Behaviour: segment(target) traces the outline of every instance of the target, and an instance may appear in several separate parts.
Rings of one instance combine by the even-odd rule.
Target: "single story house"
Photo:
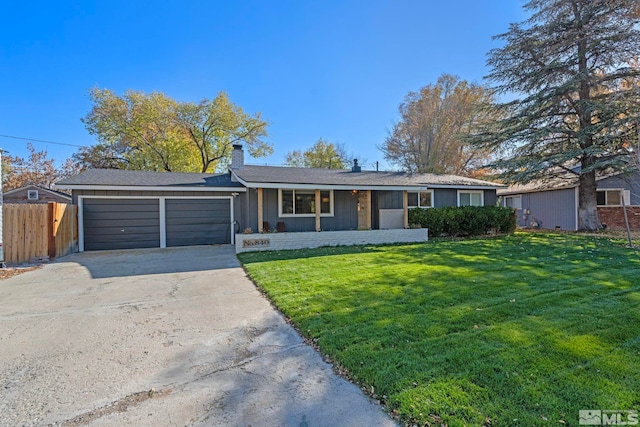
[[[524,227],[567,230],[572,231],[578,230],[578,177],[574,174],[565,174],[547,181],[534,181],[524,184],[513,185],[507,188],[500,189],[496,192],[501,199],[501,204],[516,209],[518,214],[518,225]],[[631,227],[635,229],[640,229],[640,173],[626,174],[614,174],[604,175],[597,178],[597,207],[599,219],[603,225],[610,229],[625,229],[623,206],[623,197]]]
[[[471,178],[448,175],[364,171],[355,163],[351,170],[314,169],[245,165],[243,147],[235,144],[229,172],[220,174],[174,173],[92,169],[57,183],[58,188],[71,190],[74,204],[78,204],[79,228],[79,250],[116,249],[234,243],[237,236],[252,233],[279,232],[285,234],[301,232],[399,229],[408,229],[408,209],[463,205],[495,205],[497,201],[496,191],[501,185]]]
[[[10,190],[3,193],[3,202],[8,204],[19,203],[37,203],[35,204],[52,202],[63,203],[71,203],[71,196],[61,192],[49,189],[45,187],[37,185],[28,185],[26,186]]]

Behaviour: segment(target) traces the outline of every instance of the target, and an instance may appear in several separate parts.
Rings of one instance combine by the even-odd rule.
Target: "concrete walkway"
[[[189,425],[224,426],[395,426],[394,422],[355,386],[334,374],[332,370],[311,347],[307,346],[245,276],[230,246],[83,253],[68,256],[39,270],[23,274],[0,282],[0,425],[182,426]]]

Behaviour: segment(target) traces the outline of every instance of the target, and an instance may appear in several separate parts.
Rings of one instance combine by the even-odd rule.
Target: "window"
[[[596,194],[597,198],[597,206],[622,206],[622,190],[617,189],[615,190],[597,190]]]
[[[420,192],[408,192],[408,208],[429,208],[433,207],[433,191],[422,191]]]
[[[522,197],[520,196],[505,196],[505,206],[510,207],[514,209],[522,209]]]
[[[28,200],[38,200],[39,198],[38,190],[28,190]]]
[[[281,189],[279,192],[279,216],[315,216],[316,211],[315,190],[289,190]],[[321,216],[333,216],[333,191],[320,191],[320,210]]]
[[[458,191],[458,206],[483,206],[484,204],[483,191]]]

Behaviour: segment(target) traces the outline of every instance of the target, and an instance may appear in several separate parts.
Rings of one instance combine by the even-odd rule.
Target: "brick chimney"
[[[234,144],[233,147],[231,163],[230,168],[233,169],[242,169],[244,166],[244,153],[243,148],[241,144]]]

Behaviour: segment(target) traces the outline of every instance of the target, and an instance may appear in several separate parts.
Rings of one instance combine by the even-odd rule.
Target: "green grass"
[[[450,426],[503,426],[578,425],[578,409],[640,410],[640,255],[617,242],[602,238],[562,234],[517,234],[507,237],[459,241],[435,241],[417,245],[346,247],[239,255],[247,272],[303,334],[316,341],[322,352],[347,371],[354,381],[371,391],[405,421],[433,425],[440,421]]]

